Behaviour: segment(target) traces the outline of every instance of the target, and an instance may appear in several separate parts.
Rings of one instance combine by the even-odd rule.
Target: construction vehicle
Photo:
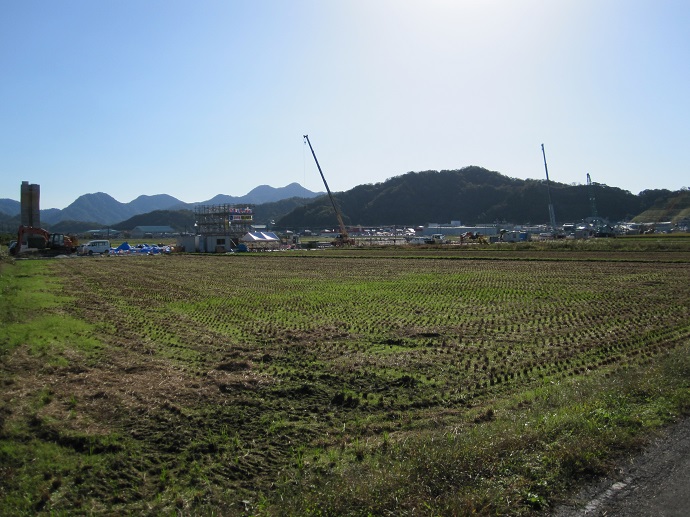
[[[11,253],[16,256],[28,254],[42,256],[54,256],[62,254],[70,254],[76,252],[78,245],[77,238],[60,233],[51,233],[44,229],[21,225],[18,230],[16,245],[11,249]]]
[[[589,199],[590,203],[591,217],[597,219],[598,215],[596,207],[596,202],[594,192],[594,184],[591,179],[590,173],[587,173],[586,176]]]
[[[336,215],[338,221],[340,233],[331,243],[335,246],[345,246],[354,245],[355,243],[354,239],[351,239],[344,224],[340,211],[331,192],[314,151],[309,139],[308,135],[303,135],[304,140],[309,146],[314,159],[328,194]]]
[[[546,181],[548,200],[549,221],[550,223],[551,231],[555,233],[556,229],[556,224],[555,213],[551,198],[550,182],[548,170],[545,153],[544,144],[541,144],[541,147],[544,160],[544,165],[546,173]]]
[[[438,234],[438,233],[430,236],[425,239],[425,244],[441,244],[445,243],[445,236],[442,234]]]
[[[565,238],[565,234],[557,229],[556,223],[555,213],[551,197],[551,192],[549,175],[545,152],[544,145],[545,144],[541,144],[542,154],[543,154],[544,164],[546,175],[546,181],[548,200],[549,221],[550,227],[549,237],[554,238]]]
[[[591,229],[591,233],[596,237],[615,237],[616,234],[613,228],[607,220],[598,215],[594,190],[595,183],[591,181],[591,177],[588,172],[586,176],[588,192],[590,204],[591,215],[587,220]]]

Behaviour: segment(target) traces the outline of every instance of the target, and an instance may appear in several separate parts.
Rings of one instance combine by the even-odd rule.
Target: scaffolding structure
[[[194,210],[197,229],[197,233],[203,236],[216,235],[239,236],[251,231],[253,223],[253,212],[250,206],[238,207],[234,205],[221,204],[219,205],[197,205]]]

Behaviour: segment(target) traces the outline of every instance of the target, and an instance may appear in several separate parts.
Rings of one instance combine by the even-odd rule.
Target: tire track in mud
[[[612,515],[620,517],[638,517],[654,515],[660,517],[670,516],[684,517],[690,514],[690,416],[662,431],[637,455],[620,464],[613,474],[583,489],[566,504],[555,510],[552,515],[556,517],[576,517],[580,516],[597,517]]]

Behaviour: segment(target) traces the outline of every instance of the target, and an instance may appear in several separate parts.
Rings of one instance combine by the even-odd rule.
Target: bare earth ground
[[[554,513],[554,517],[594,516],[615,516],[630,517],[645,516],[668,517],[674,516],[685,517],[690,515],[690,417],[670,427],[656,439],[638,456],[633,458],[626,464],[622,464],[615,474],[583,490],[575,497],[570,505],[559,508]]]

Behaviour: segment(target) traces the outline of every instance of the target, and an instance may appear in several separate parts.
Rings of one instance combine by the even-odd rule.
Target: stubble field
[[[46,261],[19,261],[2,269],[4,335],[1,342],[0,501],[7,514],[54,512],[110,514],[151,513],[416,515],[547,511],[583,479],[605,473],[621,451],[634,450],[654,428],[683,414],[690,406],[688,347],[690,332],[690,253],[663,253],[459,254],[326,251],[296,254],[84,258]]]

